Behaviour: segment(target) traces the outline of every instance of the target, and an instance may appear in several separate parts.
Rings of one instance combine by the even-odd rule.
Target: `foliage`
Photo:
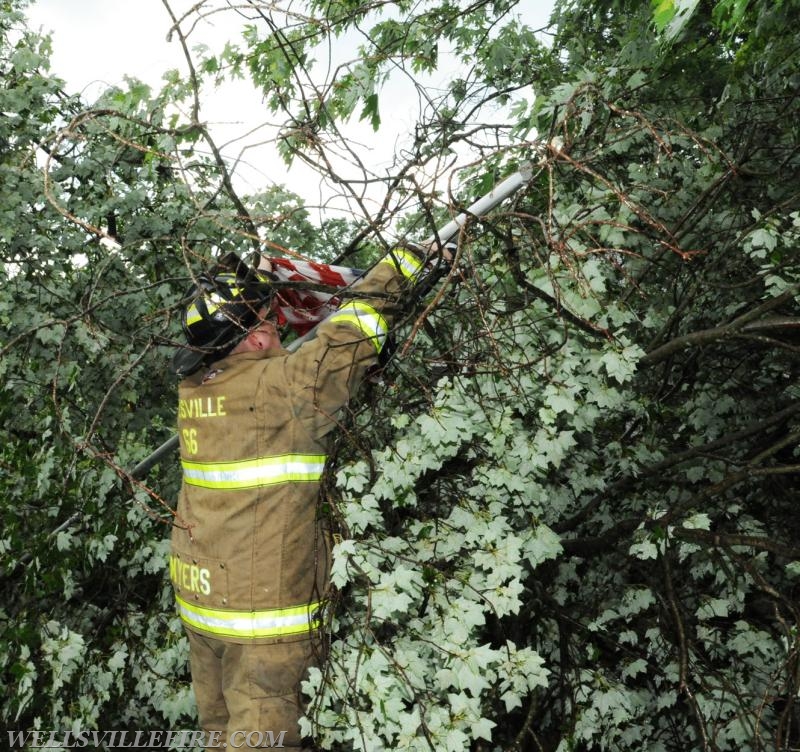
[[[5,727],[66,728],[172,720],[190,705],[187,691],[170,677],[184,674],[185,654],[163,581],[165,526],[150,517],[163,515],[157,492],[131,486],[123,471],[163,432],[173,386],[164,378],[163,353],[155,348],[175,335],[169,314],[182,276],[180,255],[174,239],[183,234],[197,213],[183,184],[172,177],[168,153],[180,140],[163,123],[163,103],[153,102],[141,87],[112,92],[91,112],[63,92],[63,83],[47,73],[49,41],[27,31],[14,4],[4,3],[0,18],[3,120],[0,197],[3,215],[0,309],[3,321],[0,403],[0,486],[3,500],[0,556],[3,587],[1,669],[6,688],[0,706]],[[96,243],[100,228],[124,243],[116,253]],[[163,495],[174,493],[174,481],[163,478]],[[149,613],[159,603],[162,615]]]
[[[543,143],[537,176],[512,213],[461,237],[463,280],[448,291],[391,383],[354,423],[353,438],[342,445],[337,487],[328,490],[346,538],[338,548],[334,582],[343,588],[326,672],[310,677],[311,719],[324,747],[375,749],[790,749],[794,743],[796,639],[792,491],[780,480],[797,472],[797,294],[796,91],[786,65],[798,45],[794,34],[779,34],[790,8],[754,3],[732,24],[716,9],[695,7],[672,32],[636,3],[564,3],[556,15],[563,68],[527,107],[516,107],[518,133],[538,129]],[[440,364],[434,389],[426,388],[421,372],[431,362]],[[387,425],[370,422],[375,409],[393,417]]]
[[[173,311],[192,274],[225,250],[246,254],[261,241],[251,230],[271,229],[277,239],[313,250],[342,240],[342,219],[317,232],[307,219],[279,218],[273,196],[278,196],[284,213],[297,198],[279,187],[246,201],[251,211],[242,219],[242,201],[227,188],[227,174],[203,145],[204,133],[200,124],[177,122],[173,105],[186,96],[187,84],[171,74],[157,94],[133,79],[125,90],[111,89],[90,106],[63,92],[64,83],[48,72],[49,40],[26,30],[19,3],[4,3],[0,12],[0,261],[0,313],[4,334],[0,347],[0,580],[2,584],[0,670],[4,691],[0,704],[4,728],[165,728],[177,722],[196,728],[186,665],[187,650],[164,573],[171,508],[178,482],[171,457],[143,485],[127,472],[172,432],[176,385],[166,366],[180,329]]]
[[[302,244],[320,256],[325,232],[347,251],[386,244],[385,227],[401,211],[407,232],[419,237],[526,159],[534,176],[517,197],[485,221],[472,220],[458,236],[458,264],[435,298],[419,302],[397,332],[401,345],[382,381],[370,385],[344,423],[322,505],[342,535],[335,553],[326,663],[307,677],[307,727],[322,750],[789,750],[798,746],[797,528],[792,480],[798,472],[798,317],[800,210],[798,198],[796,1],[564,0],[555,8],[551,49],[523,24],[512,1],[348,2],[250,6],[243,41],[197,57],[194,82],[172,73],[156,95],[134,83],[87,109],[46,72],[47,41],[24,32],[16,3],[3,5],[0,189],[3,323],[0,467],[5,640],[0,647],[4,723],[21,727],[148,727],[194,723],[185,672],[186,647],[171,612],[163,568],[166,527],[145,512],[167,519],[177,477],[168,462],[139,485],[124,472],[170,429],[174,387],[164,375],[165,343],[177,335],[171,308],[191,269],[220,251],[258,248],[265,227],[276,244]],[[198,97],[206,80],[248,74],[286,121],[280,140],[286,158],[313,164],[364,210],[355,225],[335,223],[316,233],[302,202],[278,187],[240,199],[199,118],[177,119],[170,104]],[[409,78],[428,96],[411,144],[382,178],[340,133],[347,120],[363,118],[380,129],[382,97],[391,69]],[[359,37],[359,54],[319,75],[322,43]],[[423,82],[446,56],[470,63],[436,96]],[[380,177],[387,191],[377,211],[369,209],[361,187]],[[364,169],[358,180],[343,181],[334,156],[343,152]],[[466,163],[448,192],[428,177]],[[120,250],[97,243],[98,232],[118,237]]]

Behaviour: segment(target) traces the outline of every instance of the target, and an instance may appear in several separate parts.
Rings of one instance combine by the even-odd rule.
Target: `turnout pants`
[[[213,731],[220,743],[206,749],[226,749],[302,748],[298,720],[302,713],[300,702],[300,683],[309,667],[315,663],[314,644],[308,637],[297,641],[263,644],[240,644],[224,642],[186,630],[189,639],[192,682],[198,706],[200,725],[208,740]]]

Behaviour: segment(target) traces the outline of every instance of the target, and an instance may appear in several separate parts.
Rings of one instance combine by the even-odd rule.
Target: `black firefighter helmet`
[[[258,321],[260,311],[265,307],[270,307],[274,289],[267,274],[250,268],[234,254],[230,253],[220,259],[218,264],[208,272],[199,275],[182,300],[181,309],[181,322],[187,345],[176,352],[172,362],[173,371],[180,377],[188,376],[199,368],[225,356],[240,342]]]

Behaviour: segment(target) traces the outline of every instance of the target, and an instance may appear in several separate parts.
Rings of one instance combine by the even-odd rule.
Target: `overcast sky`
[[[175,68],[186,73],[186,62],[176,37],[166,40],[172,23],[162,0],[37,0],[28,11],[31,26],[53,35],[52,72],[66,80],[69,90],[82,92],[88,104],[110,85],[123,85],[125,76],[135,77],[158,89],[164,71]],[[266,119],[266,112],[259,94],[247,82],[234,82],[203,97],[201,118],[214,126],[213,132],[220,145],[245,133]],[[219,13],[195,29],[190,39],[191,44],[205,43],[214,51],[238,34],[239,20],[234,12]],[[262,169],[255,163],[241,170],[239,188],[254,191],[269,184],[274,176],[276,162],[273,153],[266,158],[271,165]],[[196,5],[195,1],[173,0],[171,6],[177,15]],[[224,150],[229,158],[236,158],[241,148],[232,145]],[[281,166],[282,179],[273,182],[286,182],[285,167]]]
[[[69,90],[84,92],[87,103],[108,86],[121,83],[126,74],[158,87],[163,72],[174,67],[185,73],[186,65],[177,40],[167,41],[171,21],[162,0],[37,0],[28,11],[31,27],[53,34],[52,72],[66,80]],[[264,130],[244,137],[255,126],[269,120],[270,116],[259,94],[244,82],[226,86],[223,91],[206,92],[202,101],[202,118],[213,126],[212,132],[218,144],[228,143],[224,151],[229,159],[238,158],[244,145],[263,140],[267,135]],[[273,145],[247,150],[237,171],[238,189],[244,192],[254,192],[273,183],[283,183],[311,204],[321,203],[324,196],[318,177],[298,163],[288,174]],[[388,161],[397,140],[404,137],[415,121],[411,113],[414,93],[409,89],[406,95],[399,89],[381,97],[381,115],[384,124],[393,125],[393,131],[383,128],[378,139],[365,123],[352,128],[352,139],[363,146],[365,159],[374,166]],[[226,40],[235,38],[241,21],[235,13],[228,11],[216,15],[193,30],[190,43],[206,43],[217,51]],[[522,0],[526,22],[534,28],[545,26],[554,0]],[[177,16],[198,4],[197,0],[171,0],[170,5]]]

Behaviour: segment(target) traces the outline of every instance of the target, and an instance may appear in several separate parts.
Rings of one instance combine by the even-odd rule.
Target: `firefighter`
[[[182,315],[188,347],[177,352],[172,366],[182,378],[179,388],[178,427],[183,478],[172,539],[169,569],[179,613],[189,639],[192,682],[203,732],[221,745],[233,737],[245,749],[281,743],[288,748],[301,748],[299,685],[308,667],[316,662],[314,638],[324,603],[330,554],[329,537],[317,512],[317,499],[330,441],[340,413],[370,366],[376,365],[404,289],[415,282],[426,266],[419,249],[396,249],[352,287],[358,294],[318,327],[317,336],[290,353],[282,347],[268,281],[240,263],[235,270],[199,277]]]

